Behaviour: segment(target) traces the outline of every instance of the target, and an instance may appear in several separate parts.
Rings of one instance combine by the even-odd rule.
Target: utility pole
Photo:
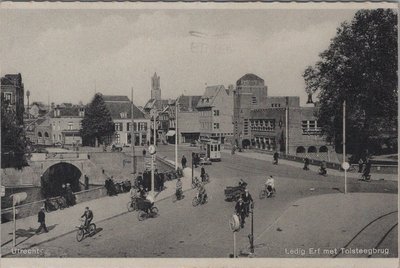
[[[344,99],[343,104],[343,163],[346,163],[346,128],[346,118],[345,120],[346,114],[346,102]],[[344,192],[346,195],[347,191],[347,168],[344,168],[345,187],[345,190]]]
[[[175,104],[175,170],[179,169],[178,168],[178,135],[178,113],[179,97],[178,97]]]
[[[285,148],[285,154],[288,155],[288,150],[289,140],[288,142],[289,136],[289,131],[288,122],[289,110],[288,101],[288,97],[285,98],[287,98],[286,100],[285,117]]]
[[[136,168],[135,157],[135,145],[134,126],[134,117],[133,112],[134,114],[133,94],[133,88],[131,88],[131,139],[132,157],[132,166],[133,182],[135,183]]]

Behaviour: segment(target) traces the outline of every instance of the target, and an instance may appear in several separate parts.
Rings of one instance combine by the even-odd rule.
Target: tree
[[[85,115],[82,121],[82,127],[80,131],[81,136],[83,141],[83,145],[95,146],[96,140],[100,143],[105,142],[108,137],[114,134],[114,124],[112,120],[110,112],[105,104],[101,93],[97,93],[94,97],[92,101],[87,107],[85,111]]]
[[[10,103],[2,98],[1,103],[1,168],[6,168],[11,167],[21,169],[22,167],[27,165],[26,157],[25,156],[28,151],[28,143],[26,139],[25,132],[23,126],[17,125],[17,118],[16,113],[9,104]]]
[[[334,142],[336,151],[340,152],[342,141],[342,113],[343,101],[346,100],[346,144],[349,152],[358,155],[367,150],[372,151],[376,150],[376,141],[381,140],[390,133],[397,135],[397,97],[398,91],[397,64],[398,60],[397,49],[397,14],[389,9],[359,10],[350,23],[344,22],[337,30],[337,34],[331,41],[329,48],[320,54],[320,59],[313,67],[308,66],[303,75],[305,80],[307,93],[318,93],[319,103],[319,108],[317,112],[318,123],[322,128],[322,132],[326,137],[328,142]]]

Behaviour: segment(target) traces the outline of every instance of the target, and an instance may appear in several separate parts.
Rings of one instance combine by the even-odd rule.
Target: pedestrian
[[[46,233],[48,232],[48,230],[45,223],[45,208],[43,207],[41,207],[41,209],[38,214],[38,221],[40,224],[39,228],[37,229],[36,234],[39,234],[43,228]]]
[[[308,165],[309,167],[309,159],[306,157],[304,160],[304,165],[303,170],[309,170]]]
[[[187,160],[186,159],[184,155],[183,154],[181,162],[182,166],[182,169],[185,169],[186,167]]]
[[[358,168],[358,173],[362,173],[363,172],[363,168],[364,162],[362,158],[360,156],[359,162],[358,160],[358,164],[359,170]]]
[[[87,175],[85,173],[84,177],[85,185],[85,190],[88,190],[89,188],[89,179]]]
[[[200,177],[201,177],[203,183],[205,180],[206,174],[204,166],[202,166],[201,169],[201,173]]]
[[[370,180],[370,173],[371,167],[371,163],[369,159],[370,158],[366,158],[365,165],[365,167],[363,171],[363,176],[364,180],[368,180],[366,181]]]
[[[241,229],[242,228],[244,228],[245,219],[246,215],[245,208],[242,197],[241,199],[240,197],[235,206],[235,211],[236,215],[238,215],[240,222]]]
[[[245,207],[245,215],[248,216],[249,216],[250,207],[250,203],[253,207],[253,199],[248,189],[245,189],[245,193],[242,195],[242,199],[244,203]]]
[[[277,152],[275,152],[273,156],[274,162],[273,164],[278,165],[278,163],[279,153]]]
[[[69,182],[68,184],[67,182],[66,188],[67,204],[67,206],[71,206],[75,205],[75,197],[73,193],[72,189]]]
[[[139,172],[139,174],[136,179],[136,181],[137,187],[142,186],[143,186],[143,177],[142,172]]]
[[[142,153],[144,158],[146,155],[146,149],[144,147]]]

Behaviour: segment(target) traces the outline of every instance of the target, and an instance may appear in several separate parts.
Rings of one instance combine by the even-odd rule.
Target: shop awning
[[[175,131],[173,130],[169,130],[166,135],[167,136],[174,136],[175,135]]]

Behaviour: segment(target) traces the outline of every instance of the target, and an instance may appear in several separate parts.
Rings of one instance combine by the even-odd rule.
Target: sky
[[[335,36],[337,27],[344,21],[351,21],[356,10],[191,10],[36,10],[0,10],[0,40],[1,76],[10,73],[21,73],[25,88],[31,92],[30,101],[88,103],[97,91],[104,94],[127,95],[129,98],[133,87],[135,105],[144,105],[150,97],[151,78],[156,71],[160,77],[162,99],[175,98],[179,95],[203,95],[206,85],[235,85],[237,80],[247,73],[253,73],[264,79],[270,96],[301,96],[301,105],[306,103],[305,83],[302,74],[307,66],[315,64],[320,53],[328,48],[331,39]]]

